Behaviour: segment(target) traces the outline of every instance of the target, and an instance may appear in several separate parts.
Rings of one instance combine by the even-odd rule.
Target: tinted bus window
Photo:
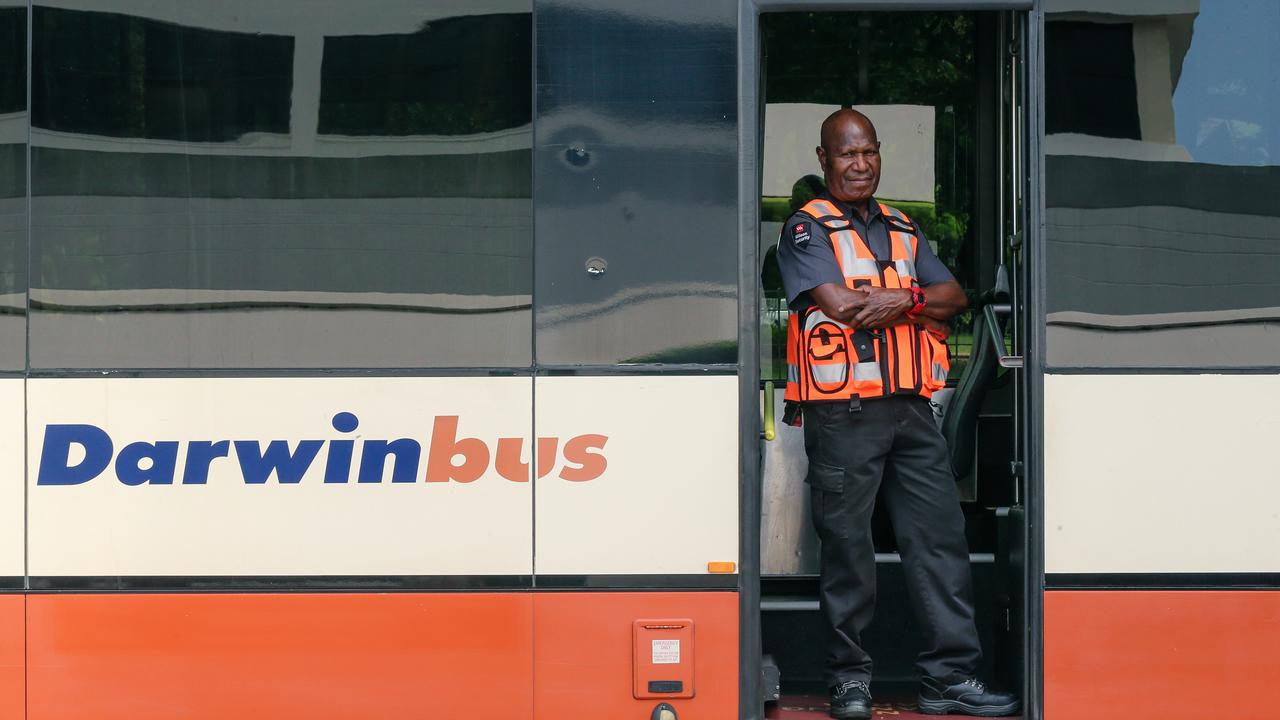
[[[1048,23],[1046,30],[1046,83],[1055,90],[1046,99],[1046,134],[1075,133],[1103,137],[1140,139],[1132,25],[1065,21]]]
[[[531,115],[530,56],[532,26],[528,13],[450,18],[430,22],[416,32],[390,36],[351,36],[326,38],[322,77],[319,127],[322,134],[365,136],[458,135],[502,131],[529,125]]]
[[[737,228],[736,3],[729,0],[696,3],[614,0],[590,5],[562,2],[538,4],[537,225],[537,359],[540,364],[735,363],[737,358]]]
[[[1050,122],[1046,142],[1048,337],[1048,363],[1060,367],[1193,367],[1278,366],[1276,350],[1280,329],[1280,195],[1280,89],[1273,72],[1280,59],[1273,39],[1280,30],[1280,11],[1274,3],[1204,0],[1197,13],[1164,15],[1155,3],[1147,15],[1069,14],[1047,16],[1047,109],[1091,102],[1086,93],[1126,99],[1106,103],[1122,115],[1128,101],[1138,106],[1127,130],[1115,125],[1123,116],[1104,123]],[[1107,50],[1108,68],[1086,79],[1069,77],[1080,68],[1099,67],[1098,51],[1109,44],[1132,44],[1132,54]]]
[[[293,37],[216,30],[116,13],[37,8],[35,12],[33,71],[44,87],[57,92],[42,92],[33,109],[33,124],[49,130],[103,136],[220,142],[235,139],[252,132],[288,133],[289,126]]]
[[[428,4],[371,1],[323,17],[301,0],[288,9],[275,2],[254,13],[215,4],[158,5],[140,18],[136,4],[85,3],[82,10],[36,10],[33,93],[32,168],[33,268],[32,365],[41,368],[157,368],[468,367],[527,366],[531,360],[531,6],[526,0],[460,18]],[[494,100],[519,88],[524,100]]]
[[[22,7],[8,7],[0,6],[0,115],[24,112],[26,105],[26,10]]]
[[[25,8],[0,7],[0,371],[23,370],[26,363],[26,324],[25,320],[27,251],[26,147],[27,125],[26,105],[27,85],[27,17]]]

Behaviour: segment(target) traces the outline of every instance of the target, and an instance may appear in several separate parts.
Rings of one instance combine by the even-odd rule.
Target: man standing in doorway
[[[1000,716],[1018,712],[1017,697],[990,689],[975,677],[981,654],[975,623],[964,522],[944,440],[936,426],[928,398],[945,384],[947,370],[946,323],[968,305],[963,291],[909,217],[873,199],[881,174],[880,144],[871,121],[858,111],[842,108],[823,121],[817,154],[828,189],[789,218],[778,244],[778,262],[789,302],[787,416],[803,423],[814,524],[821,541],[820,606],[827,625],[826,679],[831,689],[831,715],[842,720],[871,717],[871,658],[861,642],[874,610],[876,572],[871,524],[875,500],[884,478],[883,498],[899,545],[913,611],[923,629],[925,645],[916,662],[922,677],[918,703],[922,712]]]

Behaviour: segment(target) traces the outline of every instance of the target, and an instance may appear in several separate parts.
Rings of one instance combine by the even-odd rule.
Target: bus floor
[[[776,702],[766,704],[765,720],[825,720],[829,719],[827,699],[825,695],[812,694],[808,695],[785,694]],[[947,716],[928,715],[919,713],[914,698],[907,696],[890,697],[875,698],[873,705],[873,720],[921,720],[927,718],[934,719]],[[1014,716],[1013,720],[1017,720],[1022,716]]]

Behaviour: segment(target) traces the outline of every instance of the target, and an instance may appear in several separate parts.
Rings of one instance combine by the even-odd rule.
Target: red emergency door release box
[[[694,694],[694,631],[692,619],[642,619],[634,621],[633,628],[634,673],[633,696],[638,699],[677,698],[692,698]]]

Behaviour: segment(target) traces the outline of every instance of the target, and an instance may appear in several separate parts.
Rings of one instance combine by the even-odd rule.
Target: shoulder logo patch
[[[806,245],[811,238],[809,227],[807,222],[802,222],[798,223],[794,223],[791,227],[792,238],[795,245],[802,247]]]

